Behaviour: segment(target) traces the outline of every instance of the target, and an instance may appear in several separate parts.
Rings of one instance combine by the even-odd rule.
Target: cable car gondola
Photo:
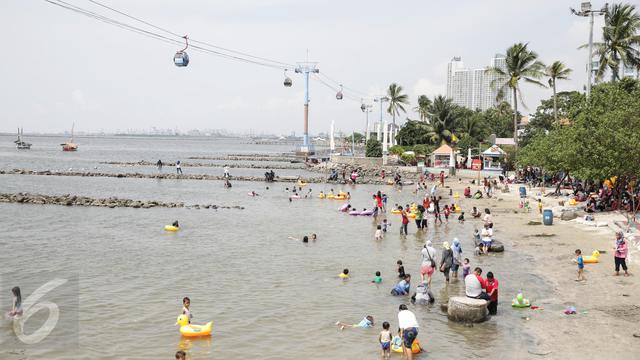
[[[285,69],[284,72],[285,75],[284,84],[285,87],[291,87],[292,85],[292,80],[286,75],[287,69]]]
[[[175,55],[174,56],[174,64],[179,67],[186,67],[189,63],[189,57],[185,50],[188,48],[188,39],[187,35],[183,36],[185,40],[185,45],[184,49],[177,51]]]
[[[343,99],[343,95],[342,90],[343,92],[343,87],[344,86],[340,85],[340,90],[337,92],[336,97],[337,100],[341,100]]]

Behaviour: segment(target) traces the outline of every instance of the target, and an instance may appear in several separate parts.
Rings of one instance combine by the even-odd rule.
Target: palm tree
[[[545,75],[549,77],[548,81],[553,90],[554,119],[557,124],[558,120],[557,109],[556,88],[556,80],[569,80],[569,75],[572,71],[572,69],[568,68],[560,61],[556,61],[547,67],[545,71]]]
[[[444,143],[450,144],[454,141],[455,137],[453,133],[458,119],[458,114],[455,103],[453,104],[452,100],[441,95],[435,97],[429,113],[429,117],[431,120],[431,126],[430,137],[433,143],[437,145]]]
[[[486,135],[487,129],[486,124],[481,117],[480,114],[477,113],[472,116],[468,116],[458,121],[457,132],[462,135],[466,135],[477,140],[481,140]]]
[[[635,6],[628,4],[614,4],[607,7],[605,15],[605,25],[603,28],[603,42],[594,43],[594,53],[599,59],[599,65],[596,71],[596,80],[601,80],[608,67],[611,72],[611,81],[619,79],[621,60],[625,65],[640,67],[640,50],[636,47],[640,42],[640,15],[635,10]],[[588,46],[584,44],[581,48]]]
[[[393,125],[395,129],[395,118],[400,115],[400,112],[407,113],[403,105],[409,104],[408,95],[402,93],[403,91],[402,86],[392,83],[389,87],[387,91],[387,96],[389,100],[389,105],[387,111],[393,118]]]
[[[425,95],[420,95],[418,98],[418,106],[416,106],[413,110],[417,112],[419,114],[420,118],[423,122],[429,122],[428,117],[429,111],[432,104],[432,101]]]
[[[543,77],[545,65],[538,59],[538,54],[528,49],[528,44],[518,43],[508,48],[506,54],[506,67],[491,67],[487,68],[486,72],[496,75],[498,79],[491,82],[492,87],[499,89],[497,99],[500,100],[504,99],[505,94],[508,90],[512,93],[514,112],[514,142],[517,147],[518,102],[518,98],[526,109],[519,85],[521,80],[525,82],[537,85],[543,87],[547,87],[538,80]]]

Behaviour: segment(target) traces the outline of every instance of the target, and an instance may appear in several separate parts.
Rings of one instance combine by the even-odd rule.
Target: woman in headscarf
[[[458,277],[458,270],[460,265],[462,265],[462,250],[460,242],[458,238],[453,238],[453,242],[451,247],[453,255],[453,263],[451,269],[452,277],[455,279],[459,278]]]
[[[445,281],[448,285],[449,281],[449,273],[453,264],[453,252],[449,243],[445,241],[442,245],[443,246],[443,250],[440,265],[440,270],[443,274],[445,278]]]
[[[616,240],[614,257],[615,265],[615,275],[618,277],[621,266],[624,271],[624,276],[629,276],[626,263],[626,259],[628,255],[628,244],[622,232],[618,231],[616,234]]]

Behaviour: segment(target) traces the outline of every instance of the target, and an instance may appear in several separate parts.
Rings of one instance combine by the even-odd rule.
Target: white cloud
[[[413,97],[411,98],[416,98],[421,95],[426,95],[431,98],[438,95],[446,95],[446,84],[436,83],[431,80],[427,78],[421,78],[414,84],[413,89]]]

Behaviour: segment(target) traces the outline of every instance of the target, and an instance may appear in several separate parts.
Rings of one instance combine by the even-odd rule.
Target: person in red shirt
[[[386,170],[382,169],[380,174],[383,181],[385,178],[385,171]]]
[[[405,210],[401,207],[403,206],[398,206],[398,210],[402,211],[401,212],[402,220],[402,224],[400,227],[400,235],[404,234],[405,235],[409,234],[407,232],[407,230],[409,221],[408,216],[408,210]]]
[[[440,181],[441,187],[444,187],[444,182],[445,176],[444,171],[441,171],[440,174]]]
[[[485,282],[486,290],[487,293],[490,297],[490,301],[488,305],[488,310],[490,315],[497,315],[498,297],[498,291],[499,283],[492,272],[487,272],[487,278]]]
[[[375,196],[376,204],[378,211],[382,212],[383,208],[382,195],[380,191],[378,191]]]

